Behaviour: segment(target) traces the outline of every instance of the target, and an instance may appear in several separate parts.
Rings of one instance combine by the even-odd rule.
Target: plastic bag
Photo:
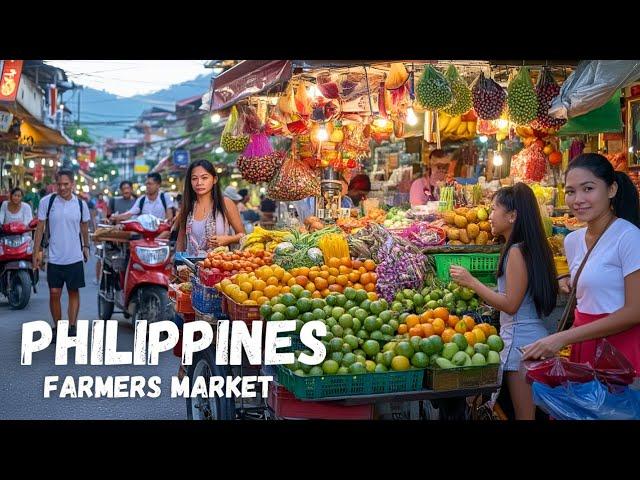
[[[635,391],[628,388],[617,388],[612,391],[603,384],[595,380],[584,383],[575,383],[571,382],[554,388],[539,382],[533,382],[532,389],[534,403],[555,419],[564,420],[640,420],[640,391]]]
[[[536,93],[530,77],[528,67],[523,67],[517,73],[510,82],[507,91],[507,103],[509,111],[509,117],[512,122],[520,125],[524,125],[528,124],[536,118],[538,109],[538,101]]]
[[[278,107],[280,111],[284,115],[289,115],[293,114],[296,110],[295,100],[294,95],[293,87],[290,83],[285,94],[278,99]]]
[[[301,82],[298,86],[295,95],[295,102],[297,113],[303,116],[307,116],[311,114],[311,109],[310,100],[304,82]]]
[[[390,69],[385,81],[385,88],[391,90],[397,89],[403,86],[408,79],[409,75],[403,63],[399,62],[391,63]]]
[[[538,108],[537,117],[531,123],[531,127],[538,130],[546,130],[550,129],[554,130],[559,128],[566,123],[566,119],[558,119],[548,115],[549,108],[553,99],[560,93],[560,87],[555,80],[548,69],[544,68],[540,74],[536,86],[536,93],[538,100]]]
[[[249,142],[249,136],[244,134],[244,116],[240,113],[235,105],[231,108],[231,112],[221,135],[221,146],[227,153],[238,152],[242,152],[247,146]]]
[[[506,92],[500,85],[491,78],[486,78],[482,72],[472,85],[472,97],[473,107],[477,114],[479,119],[486,120],[494,120],[499,119],[503,111],[506,99]]]
[[[303,199],[310,196],[320,196],[320,183],[318,175],[310,168],[291,154],[284,162],[279,170],[270,182],[267,193],[268,197],[277,201],[294,201]]]
[[[443,74],[430,65],[427,65],[419,81],[416,91],[416,96],[419,103],[422,107],[428,110],[439,110],[449,106],[452,101],[453,94],[450,86]]]
[[[634,380],[637,374],[633,366],[621,352],[605,339],[602,339],[596,348],[596,354],[594,360],[594,366],[596,377],[602,382],[607,384],[622,385],[630,385]]]
[[[324,97],[328,99],[338,99],[340,95],[337,83],[333,80],[329,72],[324,72],[319,74],[316,78],[318,88]]]
[[[580,62],[575,70],[565,81],[560,90],[560,94],[554,99],[548,112],[551,117],[560,118],[572,118],[585,114],[606,104],[616,91],[629,85],[637,80],[640,75],[640,60],[593,60]]]
[[[445,76],[451,87],[452,91],[452,104],[443,110],[450,115],[455,116],[461,115],[471,110],[473,106],[472,99],[472,94],[470,89],[464,80],[459,74],[455,66],[451,64],[446,71]]]
[[[243,133],[247,135],[252,135],[256,134],[260,132],[262,128],[262,123],[260,119],[260,115],[255,107],[251,105],[248,105],[243,108],[242,112],[243,116]]]

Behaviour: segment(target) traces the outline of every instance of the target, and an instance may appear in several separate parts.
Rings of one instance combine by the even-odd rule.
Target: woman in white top
[[[33,218],[32,210],[29,204],[22,202],[23,192],[20,188],[14,188],[11,192],[9,201],[3,202],[0,208],[0,226],[4,224],[15,222],[27,225],[30,223]]]
[[[572,345],[571,360],[582,363],[593,363],[599,339],[605,338],[629,360],[636,370],[640,373],[640,205],[637,191],[627,175],[621,172],[615,172],[609,161],[601,155],[591,153],[578,156],[570,164],[565,176],[566,203],[578,220],[586,223],[588,227],[571,233],[565,238],[565,249],[571,275],[561,280],[561,289],[568,293],[578,270],[587,252],[602,235],[588,258],[578,279],[577,290],[577,305],[573,327],[535,342],[527,347],[523,359],[549,358],[566,345]]]
[[[214,166],[208,160],[200,160],[191,164],[187,170],[182,205],[180,213],[180,227],[176,244],[176,251],[186,251],[188,255],[203,256],[209,249],[223,246],[229,246],[238,242],[244,236],[245,230],[238,209],[232,200],[223,196],[220,190],[218,179]]]

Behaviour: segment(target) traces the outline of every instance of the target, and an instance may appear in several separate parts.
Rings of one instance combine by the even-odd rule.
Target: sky
[[[81,85],[108,92],[123,97],[149,94],[166,88],[172,85],[191,80],[203,74],[211,75],[211,70],[204,68],[205,60],[45,60],[48,64],[58,67],[66,71],[69,80]]]

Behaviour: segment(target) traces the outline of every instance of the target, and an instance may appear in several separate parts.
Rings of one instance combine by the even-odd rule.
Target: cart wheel
[[[197,397],[193,398],[189,397],[186,401],[187,417],[190,420],[233,420],[235,417],[235,404],[234,399],[221,398],[217,397],[210,398],[202,397]],[[207,380],[213,376],[220,376],[225,378],[231,374],[229,367],[225,366],[219,366],[215,364],[214,350],[210,348],[203,351],[195,353],[192,365],[188,366],[187,373],[192,387],[197,377],[201,376]]]

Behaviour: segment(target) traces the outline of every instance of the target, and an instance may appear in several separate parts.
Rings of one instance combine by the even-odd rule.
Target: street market
[[[161,218],[140,206],[133,218],[97,221],[91,237],[101,263],[97,275],[99,319],[108,320],[121,313],[128,322],[174,320],[183,341],[184,326],[198,321],[209,325],[190,340],[214,338],[205,348],[185,354],[181,340],[173,348],[188,419],[351,419],[489,420],[526,418],[513,378],[532,392],[528,402],[547,418],[640,418],[640,386],[633,356],[613,341],[597,343],[594,362],[584,364],[580,346],[565,343],[552,355],[527,358],[527,347],[582,324],[581,315],[567,317],[587,297],[575,281],[611,220],[577,261],[564,238],[592,227],[585,212],[576,213],[573,172],[586,170],[590,155],[606,158],[608,170],[626,173],[635,196],[635,218],[640,187],[640,70],[636,62],[576,61],[513,64],[492,60],[382,61],[248,60],[236,61],[214,77],[208,92],[177,105],[195,105],[204,118],[200,141],[180,139],[151,166],[140,167],[134,186],[141,199],[167,215]],[[62,150],[36,162],[35,146],[13,145],[0,133],[5,154],[0,169],[12,177],[6,185],[0,176],[0,193],[41,180],[48,167],[62,167]],[[615,384],[633,399],[629,412],[595,406],[585,414],[566,384],[575,381],[588,392]],[[251,349],[250,340],[268,350],[277,323],[292,322],[278,335],[290,360],[276,366]],[[76,171],[80,193],[103,188],[109,193],[108,174],[95,183],[89,168]],[[242,349],[231,349],[243,361],[222,361],[236,329],[248,333]],[[504,284],[518,270],[523,288],[516,306],[503,306],[515,287]],[[91,146],[77,143],[73,162],[97,162]],[[543,335],[512,325],[536,318]],[[236,384],[249,395],[210,394]],[[158,198],[148,189],[154,174],[160,178]],[[10,280],[0,276],[0,292],[11,294]],[[518,246],[521,268],[514,267],[511,246]],[[636,272],[633,268],[620,279],[621,291]],[[579,90],[589,82],[598,86],[598,95]],[[623,247],[637,264],[637,244]],[[622,394],[610,390],[601,397],[605,403]],[[257,211],[266,199],[273,203],[272,211]],[[573,289],[563,290],[562,279],[575,280]],[[268,387],[248,385],[271,376]],[[309,360],[317,350],[324,350],[321,362]],[[132,179],[114,171],[113,182]],[[608,199],[617,215],[616,191]]]

